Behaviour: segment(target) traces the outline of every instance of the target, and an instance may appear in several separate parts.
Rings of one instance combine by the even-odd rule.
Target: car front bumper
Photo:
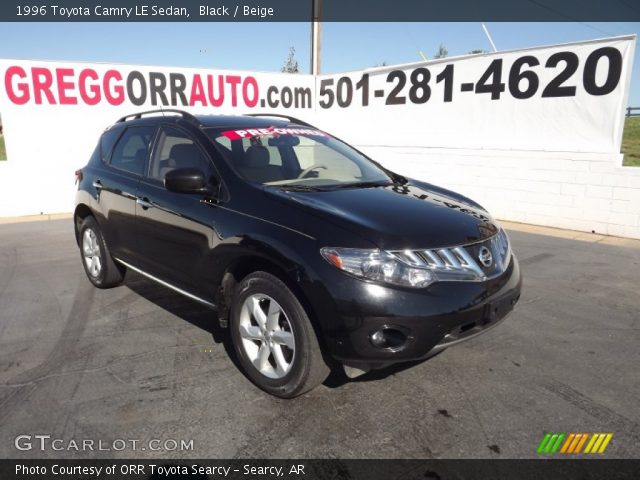
[[[419,360],[429,357],[446,348],[479,335],[500,323],[512,311],[520,296],[522,279],[517,259],[513,255],[509,266],[503,274],[496,278],[483,282],[438,282],[425,289],[403,289],[373,284],[344,274],[337,270],[328,290],[331,300],[327,299],[316,309],[321,316],[320,321],[326,346],[333,357],[347,366],[364,370],[382,368],[395,363]],[[399,348],[382,348],[374,346],[371,336],[381,329],[400,331],[406,338]]]

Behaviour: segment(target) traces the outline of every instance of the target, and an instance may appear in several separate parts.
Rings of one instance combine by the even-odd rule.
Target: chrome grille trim
[[[483,272],[482,270],[468,252],[462,247],[456,247],[452,250],[457,253],[465,262],[463,266],[465,268],[471,270],[479,276],[483,276]]]
[[[444,266],[444,262],[442,260],[435,252],[430,250],[428,250],[421,252],[424,258],[425,257],[437,267],[442,267]]]
[[[408,265],[415,268],[425,269],[446,274],[440,281],[474,281],[479,282],[494,278],[504,273],[509,264],[511,257],[511,250],[509,241],[505,231],[501,228],[497,233],[488,239],[468,244],[449,247],[423,250],[413,250],[387,251],[399,260]],[[483,246],[489,249],[492,255],[493,261],[489,268],[482,266],[477,258],[477,250]]]
[[[441,249],[437,251],[439,256],[443,259],[445,263],[447,268],[457,269],[461,268],[460,262],[456,258],[449,249]]]

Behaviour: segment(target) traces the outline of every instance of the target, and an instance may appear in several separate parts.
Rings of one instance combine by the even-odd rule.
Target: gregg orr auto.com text
[[[248,74],[202,74],[166,73],[153,71],[146,73],[135,70],[124,72],[117,69],[110,69],[100,73],[94,68],[62,68],[36,67],[26,68],[14,65],[7,68],[4,75],[4,82],[7,98],[16,105],[32,103],[39,105],[97,105],[101,104],[120,105],[127,101],[136,106],[144,105],[149,98],[152,105],[171,106],[233,107],[312,108],[312,88],[304,87],[261,85],[255,76]]]

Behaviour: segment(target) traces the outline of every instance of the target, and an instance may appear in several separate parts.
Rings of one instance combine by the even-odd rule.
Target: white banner
[[[8,161],[0,161],[0,216],[72,211],[74,170],[85,165],[102,131],[123,115],[156,108],[179,108],[195,113],[288,113],[362,147],[411,147],[605,153],[619,153],[635,40],[635,35],[555,46],[443,59],[407,65],[320,76],[86,63],[15,60],[0,60],[0,104]]]
[[[348,140],[359,145],[376,146],[404,146],[508,150],[608,153],[619,153],[636,36],[631,36],[554,46],[442,59],[402,66],[387,67],[336,75],[321,75],[316,80],[316,105],[320,126],[344,133]]]

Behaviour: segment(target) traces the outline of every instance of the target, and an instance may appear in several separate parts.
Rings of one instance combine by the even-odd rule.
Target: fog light
[[[383,348],[385,344],[385,338],[382,330],[377,330],[379,331],[374,332],[372,336],[371,337],[371,341],[375,347]]]
[[[397,329],[389,327],[383,327],[373,333],[370,337],[370,341],[376,348],[396,350],[402,348],[406,342],[407,338],[405,333]]]

